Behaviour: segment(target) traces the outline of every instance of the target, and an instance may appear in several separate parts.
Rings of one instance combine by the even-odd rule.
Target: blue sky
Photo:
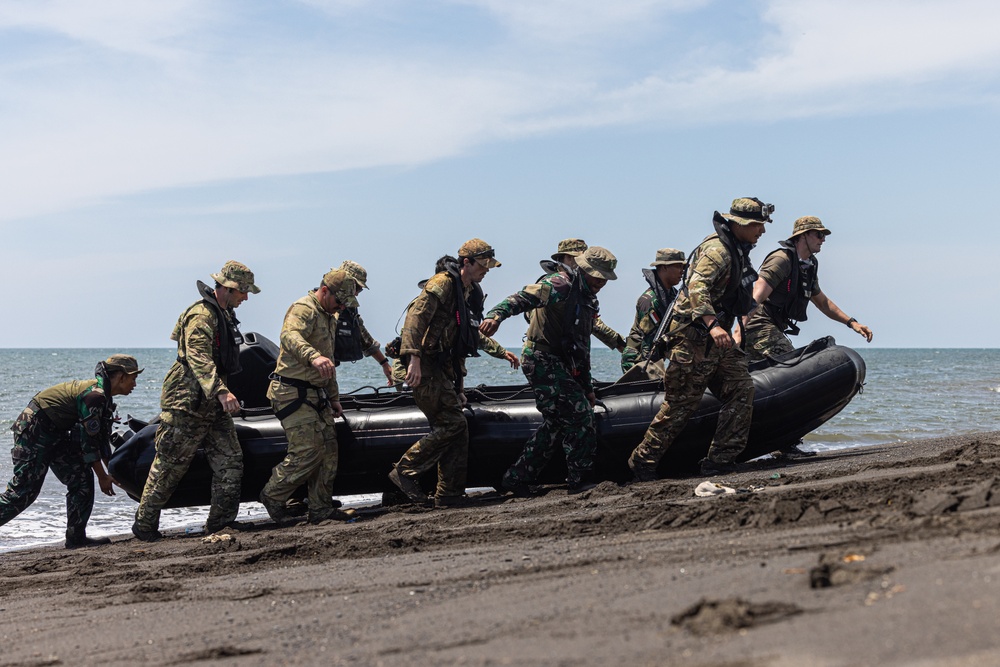
[[[493,244],[502,263],[483,282],[491,304],[538,277],[538,265],[563,237],[581,237],[618,255],[620,277],[601,293],[602,315],[617,330],[627,334],[645,268],[661,246],[691,250],[711,229],[711,215],[739,196],[757,196],[777,206],[775,219],[753,255],[759,262],[801,215],[818,215],[834,231],[820,255],[822,288],[847,312],[875,329],[874,345],[893,347],[995,347],[999,321],[993,253],[1000,234],[991,214],[999,180],[1000,6],[988,1],[843,1],[463,0],[412,2],[390,0],[214,1],[38,0],[0,3],[0,221],[6,250],[0,347],[166,346],[178,313],[196,298],[194,285],[232,258],[251,265],[263,290],[238,311],[245,327],[275,338],[287,305],[317,284],[324,271],[348,258],[367,266],[370,288],[360,299],[371,333],[384,342],[395,335],[396,321],[437,258],[477,235]],[[799,340],[830,334],[853,346],[862,339],[814,311]],[[524,332],[520,320],[502,325],[499,340],[515,346]]]

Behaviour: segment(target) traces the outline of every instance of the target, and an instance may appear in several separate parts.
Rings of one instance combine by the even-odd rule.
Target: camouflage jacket
[[[598,316],[593,326],[592,335],[609,348],[618,351],[622,351],[626,345],[626,339],[608,325]],[[562,264],[551,260],[541,260],[540,265],[546,273],[538,278],[538,282],[544,279],[560,272],[560,267],[569,268]],[[531,320],[530,318],[534,311],[529,311],[526,315],[526,319],[530,325]]]
[[[421,292],[408,308],[401,335],[401,343],[400,354],[420,357],[428,361],[433,357],[440,359],[443,354],[451,355],[455,345],[458,332],[458,326],[455,315],[455,290],[453,279],[445,272],[441,272],[429,279]],[[441,364],[449,377],[454,373],[451,362]],[[473,289],[469,286],[465,288],[461,298],[467,299]],[[460,370],[464,376],[464,358],[460,362]]]
[[[229,391],[219,364],[217,340],[221,333],[216,313],[200,299],[182,313],[170,337],[178,343],[177,353],[178,359],[169,370],[163,384],[161,395],[161,409],[201,414],[214,404],[218,395]],[[231,311],[226,311],[224,316],[231,317]]]
[[[729,251],[717,235],[713,234],[705,239],[693,252],[690,259],[685,284],[676,297],[668,334],[680,331],[705,315],[717,316],[721,308],[721,303],[732,272],[732,263]],[[718,323],[729,331],[733,327],[734,315],[725,312]]]
[[[40,445],[48,445],[64,438],[69,434],[73,437],[78,436],[85,464],[90,464],[106,456],[110,451],[109,443],[111,422],[114,405],[106,392],[101,378],[88,379],[61,383],[40,392],[33,397],[32,404],[38,406],[38,411],[33,413],[31,405],[11,427],[16,439],[26,433]]]
[[[504,359],[507,351],[498,341],[481,333],[479,335],[479,347],[490,356],[500,359]]]
[[[280,348],[275,373],[280,376],[304,381],[315,387],[325,389],[331,400],[338,400],[339,394],[336,373],[329,379],[322,378],[321,373],[312,366],[312,361],[322,356],[333,361],[337,323],[335,315],[326,312],[321,306],[314,290],[290,305],[285,315],[280,335]],[[269,389],[269,398],[276,398]]]
[[[567,320],[566,305],[571,299],[573,288],[573,279],[570,274],[559,272],[548,275],[508,297],[495,306],[484,317],[501,321],[517,314],[534,311],[529,321],[527,336],[529,343],[539,347],[544,346],[572,367],[571,371],[581,385],[588,389],[592,386],[589,339],[598,316],[598,302],[587,286],[585,281],[581,280],[582,290],[578,303],[581,315],[575,319],[578,329],[574,331],[565,331],[565,324]],[[567,342],[576,341],[577,349],[573,351],[566,351]]]
[[[640,359],[647,358],[655,342],[655,333],[670,304],[677,295],[677,290],[673,288],[664,288],[664,295],[667,300],[664,304],[655,288],[649,287],[638,299],[636,305],[636,314],[627,341],[627,347],[634,352],[632,356],[636,356]],[[652,279],[656,280],[655,273],[651,273]]]

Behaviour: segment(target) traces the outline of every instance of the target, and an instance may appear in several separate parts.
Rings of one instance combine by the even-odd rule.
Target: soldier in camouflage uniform
[[[539,264],[548,276],[561,270],[558,264],[562,264],[571,269],[576,270],[576,258],[588,249],[585,240],[572,238],[560,241],[557,247],[557,251],[551,256],[553,261],[543,260]],[[609,348],[618,352],[624,352],[626,345],[626,340],[599,317],[593,324],[593,336]],[[530,324],[531,311],[527,315]]]
[[[344,519],[347,515],[333,507],[332,488],[339,458],[334,419],[342,415],[334,360],[337,326],[335,315],[345,308],[356,308],[358,283],[342,268],[324,274],[320,286],[292,304],[285,316],[280,336],[280,352],[267,394],[286,434],[288,445],[286,457],[274,469],[260,496],[260,501],[276,524],[293,520],[284,504],[301,484],[307,484],[309,520],[315,523],[331,518]]]
[[[685,259],[683,251],[670,248],[657,250],[655,261],[650,265],[654,270],[644,269],[641,271],[650,287],[641,294],[637,301],[635,318],[626,343],[626,348],[622,355],[621,365],[623,373],[627,371],[639,361],[650,359],[654,345],[654,338],[662,319],[677,293],[675,287],[681,280]]]
[[[104,469],[111,452],[109,440],[115,409],[112,397],[131,393],[142,370],[132,356],[117,354],[98,364],[94,379],[61,383],[36,394],[11,428],[14,433],[14,446],[12,450],[13,477],[0,497],[0,526],[4,525],[33,503],[40,491],[49,468],[66,487],[67,517],[66,548],[76,548],[111,543],[109,538],[90,538],[84,533],[94,505],[94,473],[104,495],[114,495],[113,480]]]
[[[796,220],[793,225],[793,233],[790,238],[779,243],[781,247],[767,256],[761,266],[758,279],[754,286],[754,299],[760,305],[751,315],[744,317],[747,353],[751,361],[792,352],[795,348],[785,334],[795,335],[799,333],[798,323],[807,319],[807,306],[811,301],[830,319],[844,324],[871,342],[873,335],[871,329],[845,314],[820,288],[818,281],[818,262],[815,256],[820,250],[830,232],[816,216],[806,216]]]
[[[354,362],[364,357],[371,357],[378,362],[387,380],[387,387],[394,384],[391,363],[382,352],[380,343],[369,333],[356,307],[345,309],[337,314],[337,344],[335,350],[335,365],[348,361]],[[356,282],[358,294],[367,287],[367,272],[360,264],[346,259],[338,268],[347,272],[348,276]]]
[[[664,401],[641,442],[632,453],[628,462],[637,482],[655,480],[658,463],[700,402],[707,387],[722,403],[715,435],[707,456],[701,463],[701,474],[710,475],[733,471],[737,457],[746,446],[753,409],[754,386],[748,371],[746,355],[734,342],[731,331],[736,319],[752,309],[752,286],[757,277],[749,258],[749,251],[763,233],[774,207],[753,198],[739,198],[733,201],[728,217],[715,212],[713,220],[716,232],[705,239],[691,255],[685,285],[676,298],[666,334],[668,363],[666,368]]]
[[[405,381],[413,390],[414,401],[430,423],[431,432],[411,447],[395,465],[388,478],[413,502],[426,503],[427,499],[419,485],[418,475],[438,465],[438,481],[434,503],[436,507],[460,506],[465,503],[468,453],[468,425],[462,409],[466,402],[463,385],[465,371],[464,360],[467,356],[478,356],[478,325],[482,315],[483,294],[479,284],[490,269],[500,266],[490,245],[478,238],[466,242],[458,250],[458,264],[449,264],[447,270],[433,275],[408,309],[402,333],[400,353],[406,357],[407,371]]]
[[[609,280],[615,280],[616,257],[609,251],[595,245],[576,257],[577,270],[572,271],[566,266],[507,298],[488,312],[479,330],[488,335],[495,333],[501,321],[516,314],[532,311],[522,361],[522,369],[534,392],[537,408],[543,417],[543,423],[527,442],[519,459],[505,472],[502,486],[516,495],[526,496],[535,494],[534,485],[556,450],[561,447],[566,457],[568,491],[573,494],[592,487],[596,437],[593,409],[596,400],[591,373],[590,354],[590,335],[600,312],[596,295]]]
[[[239,372],[239,350],[243,341],[234,310],[247,300],[250,293],[260,293],[250,269],[238,262],[229,261],[212,278],[216,281],[214,289],[197,280],[197,289],[201,298],[181,314],[170,338],[177,342],[177,359],[168,372],[162,388],[160,422],[155,438],[156,454],[145,485],[132,529],[134,535],[142,541],[153,541],[163,537],[158,530],[160,513],[189,467],[199,447],[203,447],[213,474],[210,509],[205,528],[210,534],[228,526],[234,528],[239,506],[243,465],[242,452],[231,415],[240,413],[240,403],[226,385],[227,374]]]

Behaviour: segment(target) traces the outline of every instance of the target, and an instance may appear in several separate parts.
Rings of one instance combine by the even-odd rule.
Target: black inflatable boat
[[[750,365],[755,391],[753,421],[744,460],[794,446],[805,435],[841,411],[861,389],[865,378],[865,363],[854,350],[836,344],[833,338],[822,338],[778,360]],[[333,492],[340,495],[387,491],[387,474],[406,449],[428,432],[428,424],[408,393],[387,389],[363,395],[341,395],[345,419],[338,421],[339,467]],[[541,421],[529,386],[467,387],[470,442],[468,486],[494,488]],[[233,391],[244,402],[245,414],[235,420],[244,455],[243,501],[256,500],[273,467],[285,457],[286,441],[279,421],[271,413],[265,393],[279,351],[273,342],[258,334],[248,333],[241,354],[242,371],[228,379]],[[629,453],[639,442],[664,398],[660,381],[619,382],[598,384],[596,411],[599,449],[595,470],[600,478],[623,481],[631,477],[625,463]],[[696,411],[661,463],[659,473],[665,477],[686,474],[707,451],[716,425],[719,402],[707,391]],[[110,472],[132,499],[139,499],[154,455],[153,437],[157,426],[133,420],[111,459]],[[166,507],[209,505],[211,472],[201,451]],[[556,483],[564,480],[565,466],[555,459],[546,471],[544,481]]]

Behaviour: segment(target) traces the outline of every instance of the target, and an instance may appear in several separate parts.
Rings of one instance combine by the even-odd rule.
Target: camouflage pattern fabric
[[[616,351],[623,351],[626,345],[626,339],[620,334],[614,330],[598,316],[593,325],[592,335],[609,348]]]
[[[202,447],[208,463],[213,473],[211,491],[211,505],[206,525],[221,527],[234,521],[238,513],[243,466],[242,452],[236,434],[232,419],[216,401],[213,415],[210,419],[195,418],[185,412],[165,411],[160,414],[161,421],[155,437],[156,452],[135,517],[136,524],[144,531],[155,531],[159,524],[160,512],[189,468],[197,450]]]
[[[312,366],[312,361],[322,356],[332,360],[334,355],[337,322],[335,316],[325,311],[320,304],[315,289],[293,303],[286,312],[279,338],[280,348],[275,373],[280,376],[303,381],[313,386],[325,389],[330,399],[337,400],[340,396],[335,372],[330,378],[324,379],[318,370]],[[273,401],[283,399],[271,391],[280,385],[271,383],[267,396]],[[297,390],[289,387],[295,398]],[[353,289],[356,283],[349,281]]]
[[[83,534],[92,512],[94,501],[94,474],[89,464],[85,463],[79,445],[72,442],[68,436],[44,444],[32,438],[21,435],[15,437],[11,455],[13,463],[13,476],[0,496],[0,526],[4,525],[32,504],[39,494],[49,468],[67,488],[66,498],[67,512],[67,536]]]
[[[704,315],[717,316],[715,304],[720,303],[730,277],[732,260],[729,253],[717,235],[711,235],[705,239],[692,254],[686,278],[687,289],[681,290],[674,302],[673,316],[667,334],[676,333]],[[734,319],[731,314],[726,314],[719,319],[723,327],[731,330]]]
[[[332,489],[338,466],[338,448],[333,411],[328,407],[320,414],[307,404],[281,422],[288,441],[286,457],[273,470],[270,478],[263,490],[264,495],[277,503],[284,504],[299,486],[306,484],[309,509],[314,515],[333,509],[332,498]],[[287,402],[273,401],[272,405],[276,412],[286,406]]]
[[[748,326],[744,333],[744,344],[746,348],[749,361],[755,361],[792,352],[795,348],[787,336],[776,326],[767,319],[760,321],[752,328]]]
[[[411,304],[408,309],[401,336],[401,354],[422,356],[448,354],[449,362],[443,365],[443,371],[454,380],[454,373],[450,359],[450,353],[455,344],[458,333],[458,327],[455,316],[455,289],[451,278],[446,272],[441,272],[429,279],[422,291]],[[470,285],[459,298],[467,299],[472,289]],[[464,358],[460,364],[464,370]]]
[[[498,342],[492,338],[479,333],[479,347],[490,356],[500,359],[504,359],[508,351]],[[393,382],[395,383],[397,390],[401,390],[401,386],[405,381],[407,370],[399,358],[394,358],[392,362],[391,371]]]
[[[685,425],[692,412],[697,408],[706,388],[710,389],[722,404],[714,437],[707,456],[714,462],[731,462],[745,449],[753,408],[754,384],[748,373],[746,355],[736,347],[724,351],[713,345],[706,355],[705,348],[709,333],[692,327],[670,339],[670,361],[666,368],[664,401],[649,427],[642,442],[632,453],[632,459],[643,467],[655,467]]]
[[[652,288],[647,288],[637,300],[635,317],[626,343],[626,347],[622,354],[621,366],[623,373],[627,371],[639,361],[649,357],[655,344],[654,336],[659,326],[661,318],[670,304],[662,304]],[[676,294],[676,290],[670,287],[668,294]]]
[[[560,447],[564,453],[567,467],[567,481],[573,485],[591,477],[596,449],[596,435],[594,415],[584,389],[572,375],[558,356],[538,350],[529,344],[525,348],[522,358],[522,369],[534,392],[537,408],[543,417],[543,423],[527,442],[519,458],[505,474],[505,480],[520,484],[532,484],[536,482],[545,466]]]
[[[176,361],[168,371],[161,392],[161,410],[186,412],[194,416],[205,418],[211,411],[211,404],[216,403],[218,394],[229,391],[225,383],[225,377],[217,370],[219,361],[216,357],[215,340],[219,327],[216,315],[200,300],[187,309],[180,317],[171,335],[171,339],[178,342],[178,358],[184,361]]]
[[[450,372],[432,358],[421,358],[422,382],[412,390],[415,403],[428,420],[431,429],[429,434],[410,447],[397,464],[396,468],[400,475],[416,477],[438,465],[437,497],[464,495],[467,476],[468,454],[468,427]]]

